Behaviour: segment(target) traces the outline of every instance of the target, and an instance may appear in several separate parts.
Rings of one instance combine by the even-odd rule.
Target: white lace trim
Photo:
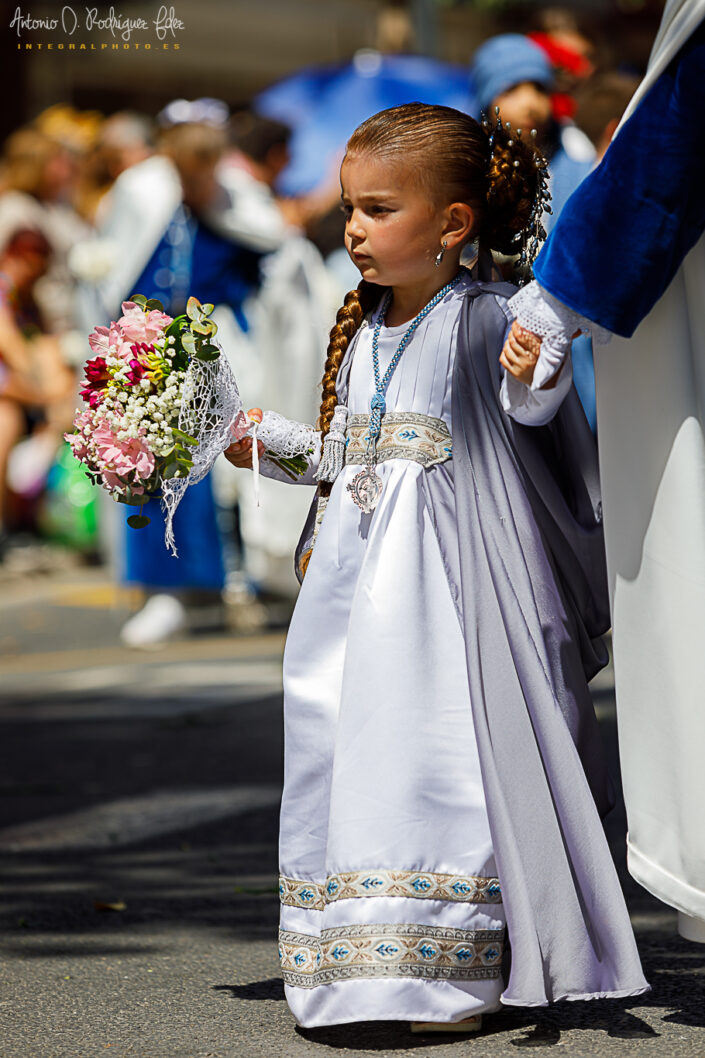
[[[264,413],[262,421],[257,430],[258,439],[263,442],[267,451],[280,458],[289,458],[299,455],[310,457],[318,452],[320,445],[320,433],[312,426],[288,419],[276,412],[268,410]]]
[[[532,390],[539,389],[549,381],[560,367],[571,345],[573,333],[578,330],[588,333],[597,344],[606,344],[611,339],[612,333],[570,309],[544,289],[534,280],[519,290],[508,302],[509,308],[521,326],[542,338],[541,350],[531,385]]]
[[[243,406],[235,378],[223,352],[215,361],[203,361],[193,358],[188,365],[183,387],[178,422],[179,429],[197,439],[197,445],[189,449],[193,464],[186,477],[165,479],[162,484],[162,508],[165,518],[165,543],[173,555],[177,556],[173,528],[173,517],[187,487],[201,481],[211,469],[216,459],[229,443],[231,426]]]

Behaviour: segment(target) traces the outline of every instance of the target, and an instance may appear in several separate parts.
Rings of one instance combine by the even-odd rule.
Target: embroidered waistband
[[[323,930],[320,937],[283,930],[279,932],[279,954],[284,982],[289,985],[310,988],[348,979],[392,977],[431,978],[454,980],[493,979],[499,977],[504,938],[504,929],[466,931],[462,929],[413,924],[373,924],[369,925],[352,925]]]
[[[280,903],[290,906],[322,911],[326,905],[342,899],[374,897],[399,897],[473,903],[501,903],[502,899],[499,879],[491,877],[466,876],[404,870],[343,872],[329,876],[324,884],[309,882],[281,876],[279,881]]]
[[[384,415],[381,427],[381,433],[377,446],[377,462],[398,458],[412,460],[426,467],[447,461],[452,457],[452,437],[444,420],[413,412],[389,412]],[[364,414],[348,415],[346,434],[347,438],[345,464],[364,464],[369,416]]]

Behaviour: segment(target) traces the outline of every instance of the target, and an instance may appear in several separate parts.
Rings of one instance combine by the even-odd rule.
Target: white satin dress
[[[299,1024],[308,1027],[367,1020],[453,1021],[499,1008],[505,921],[490,834],[470,705],[464,642],[425,496],[424,474],[449,474],[450,462],[427,468],[409,459],[389,459],[377,467],[385,487],[374,513],[362,514],[346,488],[360,466],[346,466],[335,482],[290,627],[284,658],[285,770],[280,832],[281,908],[280,955],[288,1003]],[[456,334],[467,277],[419,325],[391,379],[386,398],[388,411],[416,412],[451,422],[451,387]],[[356,334],[348,397],[349,413],[367,413],[374,390],[370,324]],[[378,345],[382,375],[408,325],[382,328]],[[555,410],[567,387],[531,399],[545,422],[547,404]]]

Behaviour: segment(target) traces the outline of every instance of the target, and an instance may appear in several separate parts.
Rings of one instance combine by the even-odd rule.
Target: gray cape
[[[469,288],[461,313],[452,389],[453,461],[428,470],[421,478],[465,640],[469,686],[489,820],[511,947],[511,974],[501,1001],[516,1006],[544,1005],[554,1000],[634,995],[647,990],[628,914],[599,816],[611,808],[611,788],[587,682],[606,662],[601,636],[610,626],[596,448],[574,388],[550,424],[541,428],[518,425],[501,410],[498,397],[502,374],[498,359],[511,315],[505,304],[516,288],[504,283],[479,283]],[[346,402],[351,355],[345,357],[337,381],[338,401]],[[297,549],[296,562],[311,543],[315,502]]]

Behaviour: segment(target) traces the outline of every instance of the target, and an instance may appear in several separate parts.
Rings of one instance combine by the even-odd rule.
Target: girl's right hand
[[[515,320],[503,348],[500,358],[500,363],[506,371],[519,381],[527,385],[531,384],[540,353],[542,338],[521,326]]]
[[[224,451],[224,455],[234,466],[242,468],[252,468],[252,437],[246,437],[241,440],[233,443]],[[253,408],[248,411],[248,417],[261,422],[264,414],[260,408]],[[260,458],[264,457],[265,447],[263,442],[257,441]]]

